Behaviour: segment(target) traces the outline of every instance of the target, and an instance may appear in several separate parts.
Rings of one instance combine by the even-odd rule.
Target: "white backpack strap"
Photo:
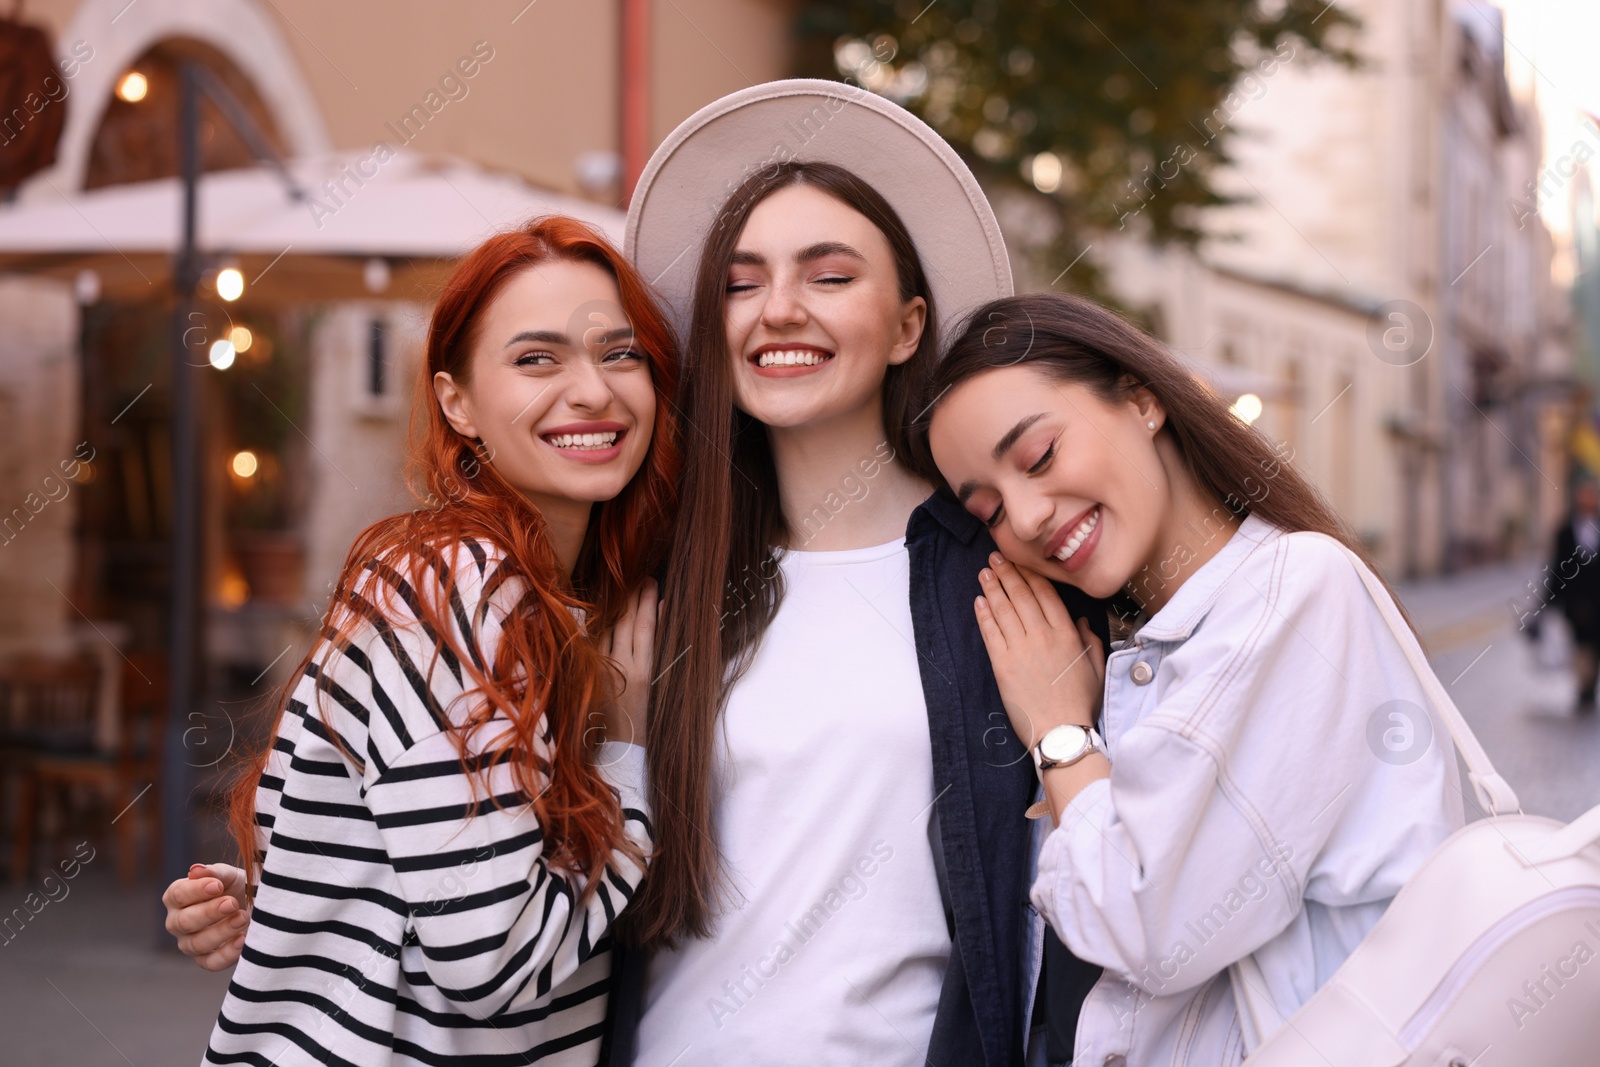
[[[1513,850],[1527,865],[1535,866],[1571,857],[1600,839],[1600,806],[1596,806],[1558,831]]]
[[[1479,802],[1488,813],[1499,815],[1520,812],[1520,804],[1514,790],[1495,770],[1490,760],[1424,656],[1415,636],[1399,612],[1384,586],[1353,551],[1341,544],[1372,599],[1399,644],[1466,764]]]

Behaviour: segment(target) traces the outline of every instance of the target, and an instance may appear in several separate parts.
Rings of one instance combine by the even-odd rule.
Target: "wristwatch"
[[[1074,725],[1061,725],[1051,729],[1030,749],[1039,774],[1051,768],[1075,764],[1092,752],[1106,753],[1106,748],[1102,738],[1095,729]]]

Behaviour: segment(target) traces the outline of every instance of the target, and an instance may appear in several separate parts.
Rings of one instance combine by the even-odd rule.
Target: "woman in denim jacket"
[[[954,496],[989,528],[997,545],[974,608],[1011,723],[1033,752],[1052,829],[1042,846],[1031,899],[1074,953],[1106,969],[1081,1010],[1073,1062],[1077,1067],[1157,1064],[1234,1065],[1247,1053],[1227,969],[1252,954],[1273,1005],[1285,1019],[1335,972],[1428,854],[1462,823],[1462,800],[1453,747],[1431,723],[1424,691],[1345,550],[1363,551],[1343,523],[1264,435],[1243,424],[1159,345],[1102,308],[1074,298],[1037,295],[998,300],[978,310],[935,374],[929,446]],[[1097,598],[1126,592],[1140,608],[1130,636],[1105,653],[1099,640],[1069,617],[1049,580],[1063,581]]]

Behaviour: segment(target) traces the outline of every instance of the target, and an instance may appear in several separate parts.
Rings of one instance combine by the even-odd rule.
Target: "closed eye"
[[[818,284],[824,284],[837,285],[846,284],[855,280],[853,276],[831,276],[817,279]]]
[[[1056,451],[1056,441],[1052,440],[1051,444],[1037,462],[1030,467],[1027,473],[1031,475],[1041,472],[1049,463],[1054,456]]]

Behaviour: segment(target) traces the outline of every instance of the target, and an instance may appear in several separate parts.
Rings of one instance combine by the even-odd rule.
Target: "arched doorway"
[[[297,598],[292,530],[299,515],[305,458],[296,427],[303,423],[307,397],[303,337],[304,310],[263,306],[247,296],[232,304],[220,297],[216,283],[220,261],[206,272],[186,336],[195,346],[190,361],[210,361],[201,373],[205,573],[201,584],[205,603],[228,611]],[[83,496],[78,541],[78,591],[90,614],[122,623],[131,647],[155,650],[163,647],[170,591],[172,296],[162,285],[148,292],[97,301],[83,308],[81,397],[84,434],[96,447],[95,482]],[[179,173],[179,70],[188,62],[199,63],[231,92],[275,150],[284,150],[277,124],[251,80],[219,49],[193,38],[172,38],[154,44],[124,67],[88,146],[84,182],[86,189],[173,178]],[[202,95],[199,114],[200,164],[204,173],[250,166],[257,162],[244,138],[213,101]]]
[[[198,62],[219,79],[241,103],[279,154],[286,150],[275,120],[252,83],[217,47],[195,39],[177,38],[161,41],[131,62],[117,80],[118,88],[106,106],[90,142],[83,182],[84,189],[177,176],[179,172],[178,103],[180,66],[187,61]],[[215,171],[249,166],[255,161],[248,145],[209,98],[203,98],[200,107],[201,171]]]

